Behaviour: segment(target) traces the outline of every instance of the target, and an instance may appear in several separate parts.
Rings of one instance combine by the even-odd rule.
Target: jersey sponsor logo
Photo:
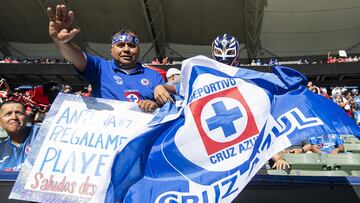
[[[120,76],[116,75],[113,76],[113,77],[116,83],[120,85],[124,84],[123,83],[123,80]]]
[[[141,84],[145,86],[149,85],[150,83],[148,79],[144,78],[142,79],[141,80]]]
[[[124,96],[128,99],[128,101],[137,103],[138,102],[140,101],[140,95],[139,91],[135,90],[128,90],[124,92]]]

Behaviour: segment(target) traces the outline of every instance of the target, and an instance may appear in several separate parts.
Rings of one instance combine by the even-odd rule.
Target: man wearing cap
[[[128,29],[123,29],[112,36],[111,53],[113,60],[107,60],[98,56],[93,56],[83,52],[80,48],[70,41],[80,32],[80,29],[71,27],[75,17],[73,11],[69,11],[65,5],[57,5],[55,15],[50,7],[47,9],[49,18],[49,34],[60,52],[64,58],[73,63],[77,71],[85,77],[90,84],[92,84],[93,90],[92,95],[95,97],[125,101],[138,102],[141,109],[145,111],[151,111],[157,108],[153,95],[154,89],[157,85],[165,83],[164,79],[155,71],[145,67],[138,63],[138,59],[140,50],[139,45],[139,40],[135,32]]]
[[[172,85],[180,83],[181,79],[180,77],[181,71],[175,68],[170,68],[166,73],[167,80],[167,84]]]

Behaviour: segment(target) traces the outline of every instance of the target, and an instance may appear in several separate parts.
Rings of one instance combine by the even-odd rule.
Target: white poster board
[[[121,150],[128,142],[138,135],[139,130],[146,128],[146,124],[153,119],[154,114],[142,113],[138,108],[136,103],[118,101],[76,96],[67,94],[59,94],[52,106],[42,126],[32,147],[31,152],[27,158],[17,179],[9,198],[31,201],[42,202],[103,202],[110,180],[112,163],[117,151]]]

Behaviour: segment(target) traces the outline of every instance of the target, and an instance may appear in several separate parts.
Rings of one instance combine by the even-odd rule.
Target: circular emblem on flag
[[[145,78],[141,80],[141,84],[145,86],[149,85],[150,83],[148,79]]]
[[[24,151],[25,155],[28,155],[30,153],[31,149],[30,145],[28,145],[26,146]]]
[[[128,100],[129,101],[137,103],[139,100],[139,99],[138,95],[131,93],[126,96]]]
[[[170,162],[178,169],[184,167],[177,164],[182,156],[190,162],[200,167],[209,171],[224,171],[231,170],[249,160],[254,150],[255,143],[260,132],[265,124],[270,112],[270,101],[268,96],[265,91],[261,88],[238,78],[236,86],[208,94],[190,103],[188,108],[185,111],[185,124],[176,132],[175,139],[175,144],[181,155],[173,159],[169,157],[166,158],[174,160]],[[209,81],[202,81],[202,85],[209,83]],[[182,171],[185,175],[188,172]]]

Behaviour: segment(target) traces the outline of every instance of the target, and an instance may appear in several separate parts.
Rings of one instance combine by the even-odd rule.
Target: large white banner
[[[86,98],[78,96],[65,94],[59,94],[48,114],[42,126],[32,147],[32,151],[23,165],[20,173],[9,198],[40,202],[103,202],[110,181],[112,164],[116,151],[120,150],[142,130],[146,129],[146,124],[154,118],[153,114],[142,113],[138,108],[136,103],[125,102],[93,98]]]

